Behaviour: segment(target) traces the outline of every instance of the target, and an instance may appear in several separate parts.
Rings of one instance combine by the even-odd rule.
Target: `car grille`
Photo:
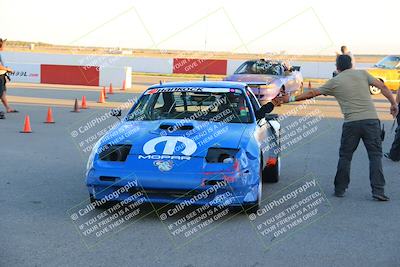
[[[132,195],[133,195],[139,192],[143,193],[145,197],[152,198],[169,198],[173,199],[180,198],[188,198],[188,199],[201,194],[205,190],[188,190],[166,189],[154,189],[130,188],[128,192]],[[208,197],[205,199],[213,199],[215,196],[215,192],[207,195]]]

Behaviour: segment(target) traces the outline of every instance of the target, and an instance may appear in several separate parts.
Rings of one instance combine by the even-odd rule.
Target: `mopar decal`
[[[189,160],[192,158],[189,156],[179,156],[161,155],[140,155],[139,154],[138,159],[143,159],[156,160],[163,159],[180,160]]]
[[[154,165],[158,167],[159,170],[163,172],[168,171],[170,171],[173,167],[173,161],[171,160],[166,161],[160,160],[158,160],[154,162]]]
[[[173,155],[175,151],[177,144],[180,143],[180,148],[183,144],[184,148],[180,153],[184,155],[185,156],[190,156],[196,151],[197,147],[196,143],[191,139],[185,137],[179,136],[162,136],[150,140],[145,144],[143,148],[143,152],[148,155],[153,153],[156,152],[155,148],[157,144],[165,142],[165,146],[162,154],[167,155]]]

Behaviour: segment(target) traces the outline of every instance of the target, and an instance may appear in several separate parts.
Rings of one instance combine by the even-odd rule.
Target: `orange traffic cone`
[[[309,81],[308,86],[309,89],[312,89],[311,82],[312,81]]]
[[[112,83],[110,83],[109,90],[109,94],[114,94],[113,91]]]
[[[105,99],[104,92],[103,89],[100,93],[100,94],[99,98],[98,103],[105,103],[106,102]]]
[[[25,117],[24,126],[23,130],[19,132],[22,133],[32,133],[31,127],[30,124],[30,120],[29,115],[26,115]]]
[[[107,95],[105,86],[103,86],[103,91],[104,99],[107,99],[109,97]]]
[[[88,107],[87,106],[86,97],[84,96],[82,96],[81,107],[81,109],[87,109]]]
[[[126,90],[126,80],[123,80],[123,82],[121,90],[124,91]]]
[[[75,113],[80,112],[78,104],[78,100],[76,99],[75,99],[74,108],[71,112],[77,112]]]
[[[47,124],[55,123],[54,118],[53,120],[52,110],[49,106],[47,113],[47,117],[45,122],[43,123],[49,123]]]

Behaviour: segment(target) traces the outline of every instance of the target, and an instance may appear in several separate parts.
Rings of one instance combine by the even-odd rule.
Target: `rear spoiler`
[[[257,87],[262,85],[266,85],[269,83],[265,82],[244,82],[250,87]]]

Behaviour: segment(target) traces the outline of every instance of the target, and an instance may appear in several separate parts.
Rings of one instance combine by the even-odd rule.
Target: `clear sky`
[[[400,0],[362,1],[338,0],[334,1],[316,0],[261,0],[257,1],[245,0],[179,0],[161,1],[149,0],[143,1],[121,0],[108,1],[100,0],[36,0],[0,0],[0,37],[14,40],[47,42],[57,44],[142,48],[198,50],[260,53],[285,51],[296,54],[333,54],[342,44],[346,44],[354,54],[400,54],[400,37],[399,22]]]

